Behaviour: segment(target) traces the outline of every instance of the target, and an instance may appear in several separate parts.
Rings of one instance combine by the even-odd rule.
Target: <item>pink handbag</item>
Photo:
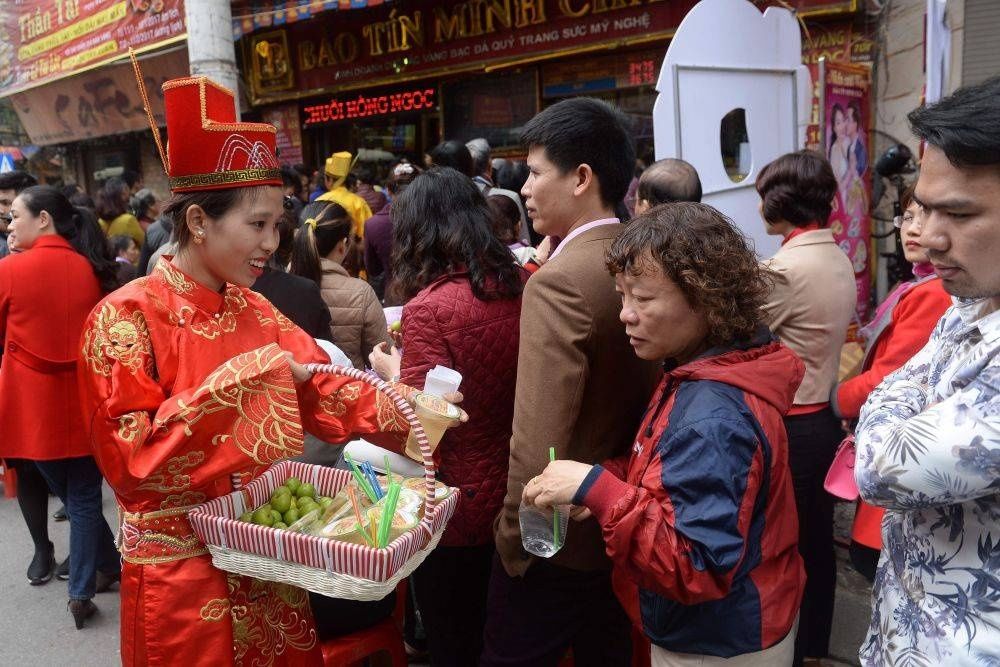
[[[855,461],[856,457],[855,438],[853,434],[843,439],[838,448],[831,466],[826,476],[824,484],[825,490],[835,497],[849,501],[857,501],[859,493],[854,474]]]

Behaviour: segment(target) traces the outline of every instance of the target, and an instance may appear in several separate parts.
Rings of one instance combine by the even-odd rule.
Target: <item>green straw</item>
[[[397,483],[391,483],[384,501],[382,516],[379,523],[377,545],[378,548],[386,548],[393,518],[398,501],[401,485]]]
[[[560,521],[560,514],[557,509],[553,509],[553,523],[554,545],[556,549],[559,549],[561,545],[561,540],[559,527]],[[555,450],[554,446],[550,446],[549,451],[549,458],[550,462],[555,461]]]
[[[373,546],[371,539],[366,532],[362,527],[360,523],[356,523],[356,531],[360,533],[364,537],[365,543],[369,546]]]
[[[386,471],[387,483],[391,485],[392,481],[390,461],[388,455],[384,455],[384,459]]]
[[[374,504],[378,499],[372,487],[362,474],[350,455],[345,452],[345,458],[350,465],[352,474],[359,486]]]

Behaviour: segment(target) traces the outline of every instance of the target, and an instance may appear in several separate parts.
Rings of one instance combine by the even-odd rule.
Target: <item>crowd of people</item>
[[[841,373],[841,351],[856,309],[855,270],[827,227],[838,198],[837,166],[808,149],[780,156],[757,172],[761,225],[782,240],[777,254],[762,261],[735,223],[705,203],[697,170],[679,158],[656,161],[638,173],[627,117],[605,102],[581,96],[547,107],[521,129],[526,160],[493,160],[486,140],[445,141],[428,153],[424,163],[363,164],[347,151],[333,153],[318,172],[278,164],[267,125],[229,122],[227,129],[273,153],[240,157],[220,173],[214,137],[184,117],[196,110],[197,78],[165,85],[171,198],[162,201],[129,172],[103,183],[92,199],[78,186],[39,185],[23,171],[0,174],[0,336],[2,340],[0,458],[17,473],[17,500],[35,547],[26,575],[37,586],[63,569],[77,629],[97,611],[92,598],[120,582],[122,661],[129,665],[160,663],[316,664],[321,641],[375,624],[392,612],[394,598],[362,604],[218,571],[185,518],[192,506],[234,491],[283,458],[340,466],[343,444],[357,435],[400,452],[408,426],[397,408],[365,384],[339,376],[313,374],[305,365],[332,361],[375,372],[410,397],[437,364],[460,372],[464,422],[448,431],[434,454],[438,478],[461,496],[440,544],[411,576],[409,607],[422,628],[431,665],[556,665],[571,649],[575,665],[630,666],[633,650],[648,651],[652,666],[817,664],[829,654],[836,584],[834,498],[823,486],[844,437],[856,439],[857,504],[850,555],[855,567],[873,583],[873,619],[859,655],[863,664],[988,664],[1000,658],[998,618],[1000,338],[1000,78],[967,88],[909,115],[924,148],[919,176],[895,222],[913,278],[894,287],[859,333],[867,351],[857,373]],[[524,550],[518,511],[524,505],[572,508],[572,522],[557,553],[546,560]],[[70,554],[59,566],[47,529],[49,492],[62,499],[70,524]],[[119,554],[100,506],[105,479],[120,506]],[[39,419],[39,401],[65,407]]]

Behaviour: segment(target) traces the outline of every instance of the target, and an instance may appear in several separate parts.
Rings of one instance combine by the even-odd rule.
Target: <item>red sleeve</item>
[[[603,461],[601,465],[605,470],[613,475],[620,480],[625,480],[627,475],[627,468],[629,460],[628,454]]]
[[[905,365],[927,342],[933,329],[946,310],[952,305],[951,298],[940,286],[940,281],[935,280],[913,290],[902,298],[893,310],[891,324],[876,343],[879,347],[869,368],[857,376],[840,384],[836,389],[835,403],[838,412],[843,418],[856,419],[868,396],[882,381],[886,376]]]
[[[403,354],[400,373],[400,382],[413,387],[422,388],[428,371],[437,365],[453,368],[453,363],[434,313],[428,305],[421,303],[404,307],[402,318],[402,344]]]
[[[402,451],[410,425],[389,397],[365,382],[338,375],[316,374],[312,379],[296,387],[301,413],[302,424],[308,432],[329,443],[345,443],[356,434],[363,434],[367,440],[394,451]],[[299,363],[328,363],[328,359],[311,336],[282,316],[274,307],[270,306],[279,327],[279,343],[282,350],[290,352]],[[393,385],[406,399],[411,389],[402,385]]]
[[[155,380],[156,372],[146,320],[140,310],[107,301],[92,312],[84,329],[79,377],[82,405],[95,457],[103,473],[117,494],[126,497],[135,492],[166,493],[180,488],[195,487],[246,467],[250,462],[265,465],[302,452],[299,408],[289,366],[278,345],[270,344],[238,356],[220,365],[199,386],[168,396]]]
[[[747,425],[731,420],[707,420],[684,428],[670,437],[663,433],[657,446],[658,458],[645,468],[640,487],[621,480],[600,466],[595,466],[574,497],[573,504],[588,506],[601,526],[608,556],[636,585],[687,605],[724,598],[730,591],[734,576],[745,556],[753,508],[760,490],[763,460],[755,434]]]

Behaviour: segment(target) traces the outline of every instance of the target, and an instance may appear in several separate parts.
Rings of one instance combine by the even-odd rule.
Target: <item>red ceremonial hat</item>
[[[186,77],[166,81],[163,86],[168,142],[165,156],[155,122],[150,118],[156,142],[169,178],[170,189],[174,192],[189,192],[264,185],[282,185],[276,150],[276,128],[270,124],[237,122],[235,100],[233,92],[204,77]],[[137,61],[133,61],[144,102],[146,96]]]

